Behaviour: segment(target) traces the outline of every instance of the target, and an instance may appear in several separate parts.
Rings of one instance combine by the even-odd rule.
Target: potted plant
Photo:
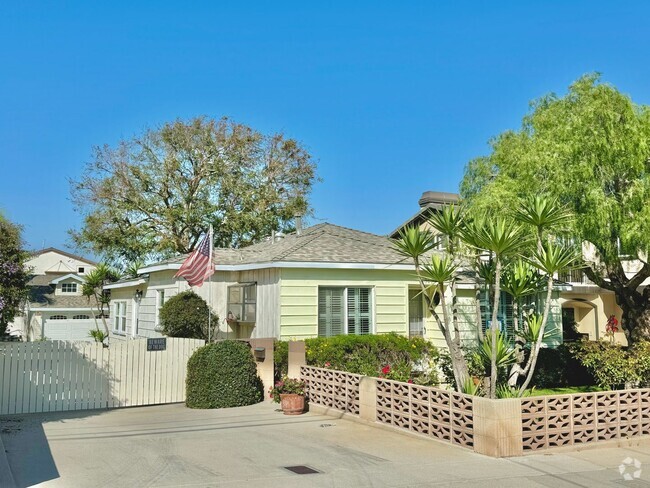
[[[278,381],[270,390],[270,395],[276,403],[280,403],[282,409],[285,415],[299,415],[303,413],[305,405],[305,382],[299,379],[289,378],[286,375],[282,380]]]

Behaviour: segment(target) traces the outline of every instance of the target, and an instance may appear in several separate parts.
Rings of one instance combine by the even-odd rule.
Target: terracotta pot
[[[299,415],[303,413],[305,404],[305,400],[304,395],[294,394],[280,394],[281,402],[281,407],[285,415]]]

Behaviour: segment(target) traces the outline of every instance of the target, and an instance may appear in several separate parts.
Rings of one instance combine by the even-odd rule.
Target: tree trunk
[[[457,391],[462,392],[466,381],[469,377],[469,372],[461,347],[460,337],[453,338],[451,337],[450,324],[444,290],[444,284],[440,283],[439,285],[440,301],[442,308],[445,327],[443,331],[452,359],[452,368],[453,366],[455,380],[457,384]],[[454,335],[458,335],[456,331]]]
[[[550,274],[547,281],[547,289],[546,300],[542,318],[542,323],[539,331],[539,335],[536,342],[531,345],[531,350],[529,360],[522,374],[526,374],[526,378],[519,390],[519,396],[523,396],[524,392],[531,382],[535,369],[538,356],[545,332],[546,325],[549,317],[551,305],[553,282],[553,278]]]
[[[644,304],[644,306],[632,308],[621,306],[623,311],[622,318],[622,326],[628,342],[628,345],[632,345],[642,340],[650,340],[650,301]]]
[[[495,274],[494,299],[493,305],[492,318],[490,326],[491,344],[491,359],[490,382],[490,388],[489,397],[493,399],[496,398],[496,392],[498,372],[496,364],[497,354],[497,336],[496,332],[497,324],[498,310],[500,295],[501,261],[499,256],[496,257]]]

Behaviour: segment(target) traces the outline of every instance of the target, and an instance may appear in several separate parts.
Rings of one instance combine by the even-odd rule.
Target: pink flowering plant
[[[275,403],[280,403],[280,394],[292,394],[305,395],[305,382],[301,380],[285,376],[279,381],[277,381],[273,387],[269,391],[270,399],[271,397]]]

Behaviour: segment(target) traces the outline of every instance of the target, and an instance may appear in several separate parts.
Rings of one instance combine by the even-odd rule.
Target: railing
[[[564,282],[576,284],[594,284],[589,279],[585,273],[583,269],[575,269],[571,270],[558,273],[558,279]]]

